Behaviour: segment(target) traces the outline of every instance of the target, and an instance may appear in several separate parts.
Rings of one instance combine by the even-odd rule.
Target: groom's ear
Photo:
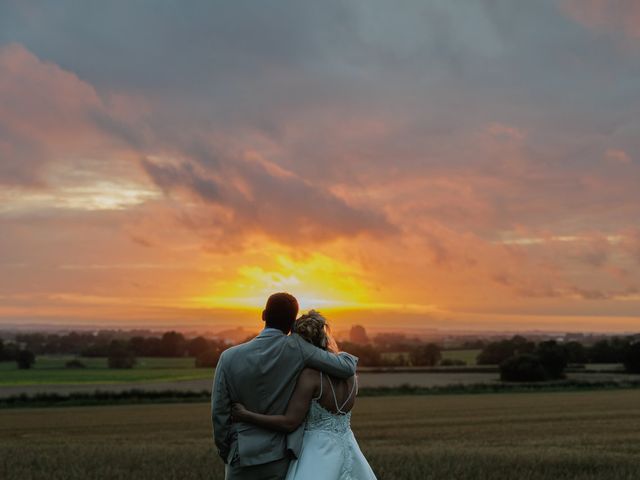
[[[262,313],[262,321],[266,322],[266,310],[263,310]]]

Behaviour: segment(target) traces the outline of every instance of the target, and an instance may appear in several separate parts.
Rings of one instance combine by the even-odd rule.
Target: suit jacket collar
[[[280,330],[275,328],[271,328],[267,327],[267,328],[263,329],[257,337],[258,338],[262,338],[278,336],[285,336],[284,332]]]

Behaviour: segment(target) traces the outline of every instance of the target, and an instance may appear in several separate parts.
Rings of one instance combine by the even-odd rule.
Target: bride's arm
[[[316,370],[310,369],[304,369],[299,376],[295,388],[284,415],[268,415],[252,412],[246,409],[242,404],[234,403],[232,407],[232,414],[234,421],[239,421],[254,424],[267,429],[285,432],[292,432],[302,423],[309,409],[311,400],[319,385],[319,374]]]

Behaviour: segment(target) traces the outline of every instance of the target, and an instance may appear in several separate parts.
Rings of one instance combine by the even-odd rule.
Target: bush
[[[108,352],[108,367],[114,369],[127,369],[132,368],[136,363],[135,355],[129,345],[123,342],[113,340],[110,345]]]
[[[407,356],[403,353],[395,355],[389,355],[381,356],[381,366],[388,367],[401,367],[408,366],[409,362]]]
[[[522,354],[533,353],[535,349],[535,344],[521,336],[514,336],[512,339],[489,343],[484,348],[477,358],[477,365],[499,365],[510,357]]]
[[[73,359],[65,363],[65,368],[76,369],[82,369],[87,367],[84,363],[77,359]]]
[[[198,355],[195,360],[195,366],[199,368],[214,368],[216,367],[222,352],[220,349],[214,348],[209,348],[209,349],[199,354]]]
[[[588,352],[586,347],[581,343],[576,341],[572,341],[565,344],[565,348],[567,352],[568,358],[569,363],[574,364],[584,364],[588,362]]]
[[[539,344],[536,350],[536,353],[546,373],[547,378],[554,379],[564,378],[564,372],[568,363],[568,353],[565,348],[554,341],[546,341]]]
[[[588,349],[589,363],[623,363],[623,358],[627,348],[631,342],[627,339],[617,337],[610,339],[604,339],[597,342]]]
[[[453,359],[447,358],[442,360],[441,359],[440,365],[443,366],[466,366],[467,364],[468,363],[464,361],[459,359]]]
[[[181,357],[185,355],[187,346],[185,338],[182,334],[174,331],[170,331],[163,334],[160,340],[160,351],[162,356],[171,357]]]
[[[361,345],[349,342],[341,342],[339,345],[340,350],[353,354],[359,358],[358,366],[368,366],[373,367],[382,365],[382,360],[381,353],[372,345]]]
[[[430,343],[431,344],[422,345],[412,348],[409,353],[409,358],[412,365],[417,366],[434,366],[438,364],[442,356],[440,347],[436,344]]]
[[[3,343],[0,349],[0,361],[17,361],[18,350],[19,352],[17,345],[14,343]]]
[[[540,360],[536,355],[530,354],[522,354],[511,357],[500,364],[501,380],[512,382],[533,382],[546,380],[547,375],[543,366]]]
[[[187,352],[188,356],[196,358],[202,353],[207,351],[209,349],[210,343],[208,340],[201,336],[192,339],[187,342]]]
[[[28,350],[21,350],[17,352],[16,359],[17,365],[19,369],[30,369],[35,361],[35,354]]]
[[[630,373],[640,373],[640,341],[638,341],[629,345],[624,353],[624,357],[623,361],[626,371]]]

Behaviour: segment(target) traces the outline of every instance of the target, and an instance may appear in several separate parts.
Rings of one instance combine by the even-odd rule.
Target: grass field
[[[481,350],[442,350],[442,359],[462,360],[469,366],[476,366],[476,358],[480,351]],[[404,356],[405,358],[409,358],[409,352],[385,352],[381,354],[383,358],[389,360],[395,359],[400,356]]]
[[[353,426],[362,448],[380,479],[451,479],[586,480],[605,479],[626,480],[637,479],[640,471],[640,390],[619,391],[405,397],[361,398],[354,411]],[[12,410],[0,411],[0,478],[7,480],[174,479],[223,479],[222,464],[215,456],[211,438],[208,404],[187,404]]]
[[[460,360],[465,361],[468,366],[472,366],[476,365],[476,359],[481,350],[443,350],[442,353],[442,359]]]
[[[213,371],[209,368],[195,368],[193,358],[157,358],[143,357],[138,359],[136,366],[132,369],[108,369],[106,358],[88,358],[59,355],[38,356],[33,368],[28,370],[19,370],[14,362],[0,362],[0,386],[7,385],[67,384],[85,384],[116,383],[150,381],[164,381],[210,379]],[[86,365],[86,369],[65,369],[65,362],[76,358]]]

